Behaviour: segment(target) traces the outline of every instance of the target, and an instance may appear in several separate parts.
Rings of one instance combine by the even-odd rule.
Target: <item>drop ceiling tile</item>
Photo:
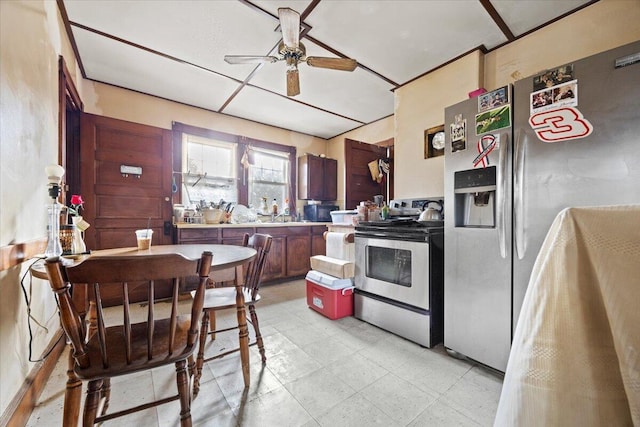
[[[589,0],[558,0],[550,1],[528,0],[490,0],[493,6],[503,19],[514,35],[518,36],[562,15],[589,2]]]
[[[336,49],[344,55],[354,58],[360,63],[400,84],[404,83],[480,45],[490,48],[507,40],[478,0],[440,1],[416,1],[408,0],[386,1],[369,1],[345,0],[341,1],[321,1],[306,21],[312,28],[309,35]]]
[[[257,88],[248,86],[242,89],[225,109],[223,113],[295,131],[327,139],[339,134],[360,126],[360,123],[350,120],[289,100],[285,97]]]
[[[237,1],[148,1],[110,0],[105,1],[65,0],[64,4],[68,12],[69,20],[143,46],[226,75],[242,80],[254,69],[255,65],[231,65],[224,62],[224,54],[245,55],[266,55],[277,44],[281,33],[274,31],[279,24],[278,20]]]
[[[139,49],[79,28],[74,28],[73,33],[83,60],[87,78],[196,106],[217,111],[238,86],[237,82],[225,77]]]

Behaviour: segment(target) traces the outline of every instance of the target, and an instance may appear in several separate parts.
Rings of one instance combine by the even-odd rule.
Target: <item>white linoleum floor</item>
[[[502,385],[502,377],[476,364],[449,357],[441,344],[432,349],[426,349],[352,317],[331,321],[307,307],[303,279],[261,288],[262,299],[257,308],[267,354],[267,365],[262,367],[256,346],[251,347],[251,387],[244,392],[238,352],[207,364],[203,371],[200,394],[192,403],[192,418],[194,426],[332,426],[491,426],[493,422]],[[174,367],[170,367],[113,379],[110,409],[114,410],[176,393]],[[66,377],[66,351],[59,361],[29,421],[27,426],[60,426]],[[174,402],[104,423],[105,426],[179,426],[179,403]],[[207,355],[213,354],[224,347],[237,346],[237,330],[208,344]],[[235,310],[230,310],[224,315],[218,314],[218,325],[235,322]]]

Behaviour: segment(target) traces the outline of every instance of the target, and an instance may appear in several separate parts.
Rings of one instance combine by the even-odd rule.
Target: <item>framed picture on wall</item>
[[[444,125],[434,127],[430,128],[424,131],[424,159],[436,157],[444,155],[444,146],[445,142]]]

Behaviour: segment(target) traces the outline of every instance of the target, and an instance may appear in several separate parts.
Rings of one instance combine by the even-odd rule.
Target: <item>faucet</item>
[[[272,223],[276,222],[276,221],[278,217],[282,217],[282,223],[283,223],[287,222],[285,220],[287,215],[286,215],[282,212],[283,213],[275,214],[274,216],[273,212],[271,216],[271,221]]]

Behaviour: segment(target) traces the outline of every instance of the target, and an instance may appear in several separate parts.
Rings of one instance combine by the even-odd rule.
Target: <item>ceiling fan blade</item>
[[[257,56],[235,55],[225,55],[224,58],[225,62],[232,64],[244,64],[267,63],[271,63],[275,62],[279,60],[279,58],[274,56]]]
[[[309,66],[331,69],[347,71],[353,71],[357,66],[357,61],[353,59],[347,58],[337,58],[315,57],[307,57],[306,61]]]
[[[299,78],[299,74],[297,69],[292,70],[287,70],[287,96],[295,96],[300,93]]]
[[[300,22],[300,15],[292,9],[288,8],[279,8],[278,13],[284,45],[288,48],[295,50],[299,47]]]

